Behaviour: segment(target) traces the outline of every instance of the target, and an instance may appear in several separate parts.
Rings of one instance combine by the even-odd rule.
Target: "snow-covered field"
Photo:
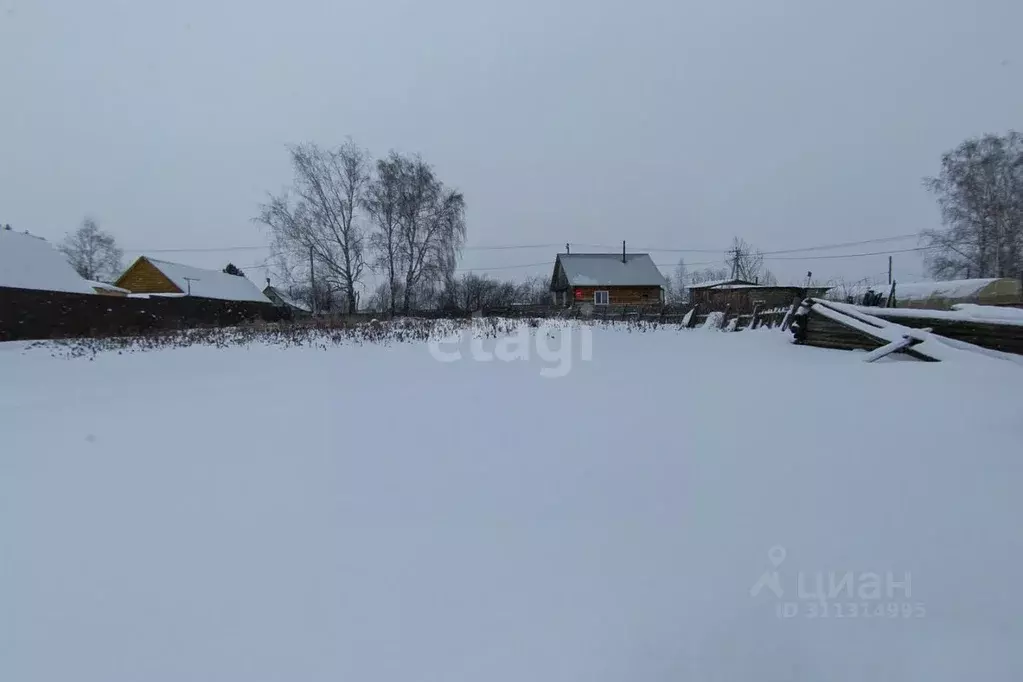
[[[862,354],[791,346],[783,333],[595,329],[589,362],[575,345],[572,369],[559,379],[540,376],[554,361],[531,348],[528,360],[479,362],[466,344],[460,361],[440,362],[424,343],[313,348],[187,348],[66,360],[20,343],[0,344],[0,681],[125,682],[352,680],[358,682],[769,680],[1023,680],[1023,400],[1023,366],[963,352],[962,362],[862,361]]]

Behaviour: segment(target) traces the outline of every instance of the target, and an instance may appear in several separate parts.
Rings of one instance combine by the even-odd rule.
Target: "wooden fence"
[[[194,297],[163,297],[135,298],[0,288],[0,341],[129,336],[165,331],[236,326],[244,323],[289,321],[300,327],[342,328],[391,319],[389,313],[363,312],[352,315],[320,315],[294,320],[288,309],[255,302],[236,302]],[[418,311],[396,317],[430,319],[466,319],[476,316],[520,319],[531,318],[586,319],[601,321],[642,322],[694,327],[703,325],[713,313],[719,328],[729,330],[781,326],[789,310],[778,308],[736,315],[728,311],[702,311],[697,307],[651,306],[604,306],[587,308],[546,305],[532,305],[484,309],[475,314],[459,310],[438,310]]]
[[[168,297],[135,298],[4,288],[0,288],[0,341],[98,337],[134,335],[157,331],[229,326],[255,321],[277,321],[291,319],[288,311],[267,303],[226,301],[196,297]]]

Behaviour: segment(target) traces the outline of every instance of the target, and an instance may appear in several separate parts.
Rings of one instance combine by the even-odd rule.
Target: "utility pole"
[[[622,260],[623,264],[626,263],[626,244],[625,240],[623,240],[622,245]]]
[[[888,284],[891,285],[892,281],[892,270],[893,264],[892,266],[893,261],[891,255],[889,255],[888,260]]]
[[[566,254],[570,254],[570,243],[566,243]]]
[[[309,251],[310,275],[310,287],[311,309],[313,315],[317,314],[316,305],[315,280],[314,277],[314,259],[313,248],[311,245]]]
[[[191,296],[191,282],[194,281],[200,281],[196,278],[184,277],[187,283],[187,295]]]

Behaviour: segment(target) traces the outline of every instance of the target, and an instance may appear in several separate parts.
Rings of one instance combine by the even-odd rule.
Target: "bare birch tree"
[[[294,178],[291,189],[277,196],[273,196],[262,206],[257,220],[270,228],[275,249],[292,261],[310,260],[317,280],[342,292],[349,313],[358,308],[358,289],[365,271],[365,238],[359,215],[364,203],[364,194],[370,179],[368,154],[350,140],[337,148],[322,148],[315,144],[300,145],[290,149]]]
[[[122,269],[123,252],[117,245],[113,236],[100,230],[96,221],[87,217],[76,231],[66,236],[58,248],[65,255],[72,266],[80,276],[87,280],[114,279],[119,275]]]
[[[378,161],[376,165],[376,177],[369,183],[366,193],[364,203],[372,222],[372,230],[369,237],[373,267],[386,277],[386,289],[378,289],[376,296],[386,298],[389,311],[393,315],[397,309],[397,299],[401,292],[400,279],[403,268],[401,232],[398,217],[402,193],[403,159],[393,151],[389,157]]]
[[[926,231],[923,236],[928,248],[925,260],[932,275],[941,278],[970,277],[1017,277],[1023,273],[1023,134],[1011,131],[1005,135],[989,135],[967,140],[942,156],[940,175],[924,179],[925,186],[936,195],[941,212],[944,229]]]
[[[423,298],[440,290],[453,288],[456,258],[466,238],[465,205],[463,194],[446,187],[436,176],[431,166],[417,156],[413,157],[397,157],[400,191],[397,218],[400,256],[403,268],[403,310],[408,313],[417,297]]]

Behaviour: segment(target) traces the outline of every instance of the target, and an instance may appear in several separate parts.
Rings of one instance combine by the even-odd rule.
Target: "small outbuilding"
[[[88,285],[92,287],[95,293],[101,295],[121,297],[126,297],[131,293],[129,290],[112,285],[101,281],[87,280]]]
[[[307,315],[311,314],[311,310],[309,306],[296,300],[295,299],[279,289],[270,285],[268,277],[267,284],[262,293],[273,303],[275,307],[288,309],[295,316]]]
[[[691,304],[697,305],[702,312],[728,310],[736,314],[750,314],[756,308],[763,310],[790,306],[795,299],[803,299],[809,297],[821,297],[828,291],[828,287],[810,287],[763,285],[740,279],[730,279],[702,283],[690,286],[688,290]]]

